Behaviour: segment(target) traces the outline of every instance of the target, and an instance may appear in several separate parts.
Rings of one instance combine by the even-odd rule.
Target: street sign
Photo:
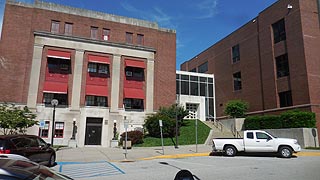
[[[45,125],[45,121],[43,120],[41,120],[39,124],[40,129],[41,128],[44,128]]]
[[[163,126],[162,121],[163,120],[159,120],[159,126],[162,127]]]

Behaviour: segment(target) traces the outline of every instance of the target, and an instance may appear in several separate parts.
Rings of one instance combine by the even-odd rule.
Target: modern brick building
[[[263,11],[256,17],[223,39],[181,65],[181,70],[195,72],[201,72],[215,75],[215,87],[217,110],[217,118],[224,118],[223,110],[227,101],[234,99],[241,99],[247,101],[250,105],[249,114],[277,114],[292,109],[298,108],[304,110],[315,112],[317,121],[318,132],[320,132],[320,56],[319,5],[319,0],[279,0]]]
[[[6,2],[0,46],[0,102],[14,103],[20,105],[26,105],[37,114],[37,119],[45,124],[41,130],[36,126],[28,130],[29,133],[38,134],[49,142],[54,134],[54,144],[67,145],[72,135],[73,121],[77,127],[76,140],[78,146],[91,145],[109,146],[112,138],[115,124],[118,133],[124,131],[124,122],[128,121],[130,130],[141,128],[145,118],[148,114],[153,113],[161,106],[168,106],[175,103],[176,67],[176,31],[158,27],[156,23],[81,9],[36,1],[33,5],[9,0]],[[55,132],[52,133],[53,108],[51,104],[52,99],[58,100],[55,116]]]

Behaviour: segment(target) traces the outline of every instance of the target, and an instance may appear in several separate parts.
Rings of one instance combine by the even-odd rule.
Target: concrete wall
[[[280,138],[292,138],[297,139],[299,143],[303,148],[306,147],[319,147],[318,134],[318,132],[316,128],[292,128],[288,129],[261,129],[267,131],[273,135]],[[220,120],[220,121],[223,125],[226,131],[232,131],[234,127],[235,127],[237,131],[240,131],[240,134],[243,138],[243,134],[244,126],[243,128],[244,120],[246,118],[239,118],[235,119],[230,119]],[[312,131],[316,131],[316,136],[314,137],[312,133]]]

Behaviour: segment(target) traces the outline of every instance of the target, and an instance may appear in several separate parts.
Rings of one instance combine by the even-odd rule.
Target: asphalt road
[[[93,162],[81,164],[72,168],[70,164],[65,164],[61,166],[61,169],[64,174],[74,173],[72,177],[76,179],[86,179],[90,180],[97,179],[105,180],[118,179],[124,180],[128,179],[133,180],[167,180],[174,179],[176,173],[181,169],[185,169],[189,170],[201,180],[228,180],[232,179],[241,180],[279,180],[283,179],[298,180],[320,180],[320,156],[305,156],[288,159],[273,157],[241,156],[232,157],[216,156],[205,156],[203,157],[192,157],[177,159],[158,159],[129,162],[108,162],[104,161],[98,162]],[[87,173],[84,175],[79,174],[85,172]],[[101,172],[98,171],[100,168]]]

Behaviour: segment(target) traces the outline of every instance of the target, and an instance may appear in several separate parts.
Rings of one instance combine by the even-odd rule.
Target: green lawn
[[[196,144],[196,139],[195,120],[184,120],[184,124],[185,125],[180,128],[180,136],[178,137],[178,141],[179,145],[183,145]],[[198,119],[198,144],[204,144],[207,138],[210,131],[210,128],[200,121]],[[147,137],[143,138],[144,144],[139,144],[133,146],[137,147],[148,147],[161,146],[161,138]],[[171,138],[164,138],[164,145],[167,146],[174,146],[174,143],[173,143]],[[175,142],[175,137],[173,139]]]

